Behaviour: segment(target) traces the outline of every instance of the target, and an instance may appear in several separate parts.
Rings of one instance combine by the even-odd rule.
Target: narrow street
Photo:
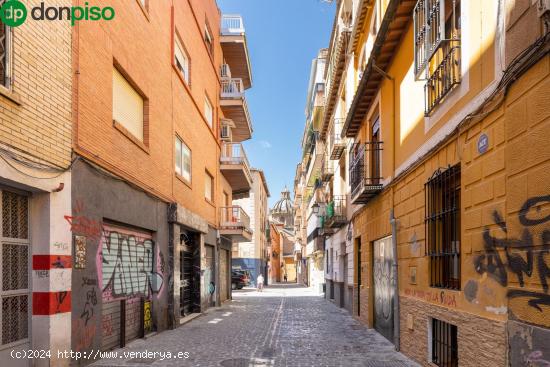
[[[211,310],[205,314],[174,330],[164,332],[146,340],[140,339],[117,351],[118,359],[103,359],[93,366],[221,366],[364,366],[383,367],[416,365],[401,354],[394,351],[394,346],[376,332],[361,325],[346,312],[301,286],[277,284],[266,288],[262,294],[252,288],[234,292],[234,300],[227,302],[220,308]],[[188,359],[138,358],[123,358],[124,353],[133,352],[146,352],[169,352],[175,354],[181,351],[190,353]]]

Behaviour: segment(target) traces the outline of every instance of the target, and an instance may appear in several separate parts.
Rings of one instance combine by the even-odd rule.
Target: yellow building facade
[[[427,0],[411,1],[374,0],[368,1],[338,1],[336,22],[348,21],[342,32],[349,32],[341,68],[327,75],[329,87],[337,79],[338,106],[325,105],[326,129],[330,132],[342,118],[341,138],[346,140],[345,156],[338,164],[346,166],[347,198],[351,211],[353,251],[353,314],[362,322],[377,330],[405,354],[425,366],[511,366],[536,365],[550,359],[549,230],[550,193],[549,186],[550,151],[547,144],[550,132],[548,11],[533,2],[505,1]],[[336,41],[329,51],[331,65],[338,54]]]

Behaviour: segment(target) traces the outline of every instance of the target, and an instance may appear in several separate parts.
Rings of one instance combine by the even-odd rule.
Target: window
[[[213,109],[211,104],[207,97],[205,100],[205,110],[204,110],[206,121],[207,119],[208,125],[212,128],[213,126],[213,120],[214,118],[213,113]]]
[[[176,156],[176,163],[175,169],[177,174],[181,175],[184,179],[190,182],[191,180],[191,152],[187,145],[180,139],[177,136],[175,140]]]
[[[0,22],[0,85],[9,88],[11,83],[10,82],[10,27],[6,26],[4,23]],[[0,6],[3,5],[4,1],[0,0]]]
[[[424,71],[427,81],[425,87],[425,115],[428,116],[431,112],[441,101],[461,80],[460,63],[460,47],[461,31],[460,0],[419,0],[414,9],[414,66],[417,80]]]
[[[213,202],[213,194],[214,180],[212,176],[208,171],[205,171],[205,197],[208,201]]]
[[[371,161],[372,161],[370,174],[376,184],[380,183],[381,177],[381,149],[378,149],[381,142],[380,139],[380,119],[378,115],[375,120],[372,126],[372,149],[370,150],[371,154]]]
[[[117,69],[113,67],[113,120],[121,125],[136,138],[143,142],[144,138],[144,102],[143,98]]]
[[[426,213],[425,222],[427,253],[430,258],[430,286],[456,290],[460,289],[460,164],[443,170],[437,170],[425,185],[426,205]]]
[[[28,216],[29,204],[28,197],[8,191],[0,191],[0,251],[1,255],[0,268],[1,279],[0,296],[1,303],[0,312],[1,325],[0,330],[0,345],[6,345],[28,339],[29,303],[29,220]]]
[[[208,52],[209,50],[210,55],[213,55],[214,50],[213,47],[213,40],[208,24],[205,24],[205,33],[204,38],[207,46]]]
[[[189,73],[190,69],[190,65],[189,58],[181,41],[177,35],[175,36],[174,53],[174,62],[177,69],[178,69],[186,83],[189,85],[190,83],[190,75]]]
[[[432,319],[431,332],[431,358],[433,363],[438,366],[445,367],[458,367],[458,349],[457,326],[436,319]]]

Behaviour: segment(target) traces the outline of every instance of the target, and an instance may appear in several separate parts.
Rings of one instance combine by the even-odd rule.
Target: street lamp
[[[312,212],[316,215],[318,215],[320,207],[316,201],[312,206]]]

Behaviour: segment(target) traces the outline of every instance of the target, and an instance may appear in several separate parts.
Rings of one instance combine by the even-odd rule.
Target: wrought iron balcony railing
[[[326,216],[325,223],[328,227],[333,228],[340,227],[347,223],[347,197],[344,195],[337,195],[327,204],[326,211]]]
[[[355,145],[350,154],[350,180],[352,203],[355,204],[365,203],[380,192],[382,188],[381,163],[382,142],[368,142],[364,144]]]
[[[425,99],[426,103],[425,110],[425,115],[428,116],[431,112],[450,91],[461,81],[460,64],[460,46],[455,46],[450,48],[441,62],[436,68],[428,80],[425,86]]]
[[[342,127],[345,122],[345,118],[335,118],[332,127],[332,129],[329,135],[329,152],[331,160],[336,160],[340,159],[346,147],[345,140],[341,137]]]
[[[231,206],[227,207],[221,207],[220,210],[221,214],[220,219],[220,225],[221,229],[240,229],[245,230],[251,233],[250,224],[250,218],[243,209],[239,206]]]

